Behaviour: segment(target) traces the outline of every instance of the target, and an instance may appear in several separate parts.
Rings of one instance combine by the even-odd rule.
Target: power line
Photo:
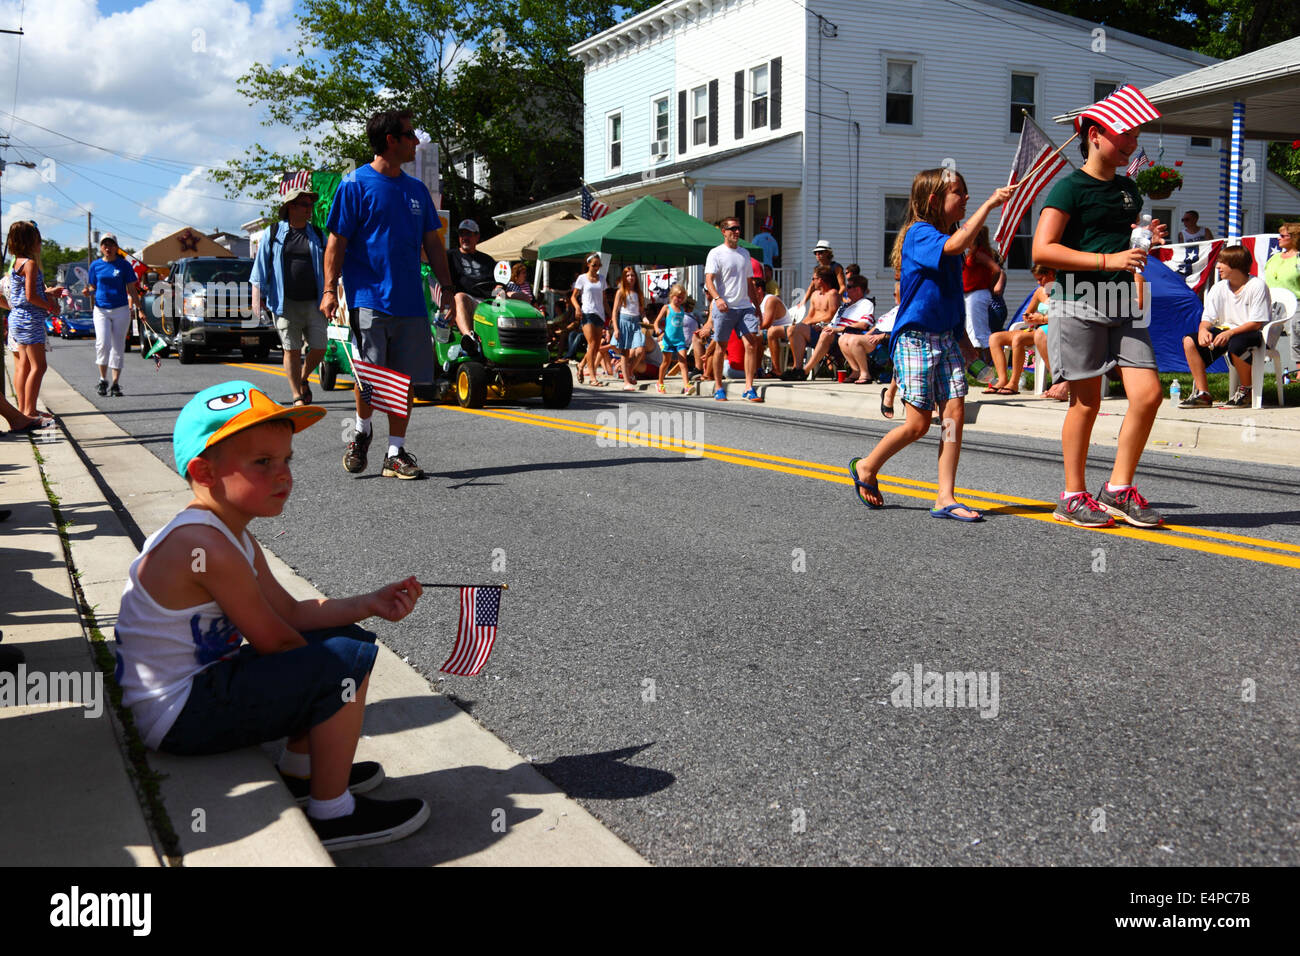
[[[21,0],[15,67],[14,92],[12,109],[16,110],[18,98],[21,61],[22,38],[23,38],[22,28],[25,11],[25,0]],[[12,133],[13,127],[13,122],[11,118],[9,133]]]

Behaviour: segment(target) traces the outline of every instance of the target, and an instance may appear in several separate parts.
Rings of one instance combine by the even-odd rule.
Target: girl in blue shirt
[[[938,490],[931,516],[970,522],[982,520],[980,512],[955,501],[955,479],[964,420],[965,366],[959,336],[965,321],[962,269],[963,254],[972,244],[990,212],[1013,196],[1012,188],[998,188],[960,229],[953,230],[964,214],[969,194],[964,179],[952,169],[941,168],[922,171],[914,178],[907,216],[895,242],[892,258],[895,268],[901,268],[900,303],[889,344],[906,412],[905,421],[886,434],[866,458],[854,458],[848,465],[859,501],[873,509],[884,506],[877,475],[887,460],[928,432],[935,407],[940,406],[942,418]]]

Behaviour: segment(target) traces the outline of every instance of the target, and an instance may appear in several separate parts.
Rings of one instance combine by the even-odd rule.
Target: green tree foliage
[[[582,170],[583,89],[581,64],[568,55],[567,47],[652,4],[654,0],[516,0],[302,0],[299,16],[300,39],[291,64],[278,70],[259,64],[241,78],[239,89],[267,114],[266,125],[292,128],[304,134],[302,149],[285,155],[256,144],[245,157],[215,175],[234,194],[244,190],[267,200],[270,209],[280,171],[299,168],[351,168],[373,158],[364,134],[365,119],[380,108],[411,108],[416,127],[427,132],[439,146],[445,199],[457,218],[471,215],[483,222],[494,213],[574,187]],[[490,182],[472,184],[453,170],[448,157],[471,149],[488,162]]]

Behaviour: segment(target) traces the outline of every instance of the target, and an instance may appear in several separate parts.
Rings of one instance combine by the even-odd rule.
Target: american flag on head
[[[362,400],[376,409],[405,418],[408,417],[408,399],[411,381],[410,377],[378,365],[361,360],[354,355],[351,360],[355,377],[360,387]]]
[[[293,189],[298,188],[311,189],[311,170],[300,170],[293,172],[285,172],[279,185],[278,190],[280,195],[285,195]]]
[[[594,197],[584,184],[581,188],[581,206],[580,215],[584,220],[594,221],[602,217],[610,212],[610,206],[594,198]]]
[[[492,650],[497,631],[501,588],[494,586],[481,587],[460,587],[460,613],[455,644],[449,657],[439,670],[458,676],[476,676],[487,661]]]
[[[1034,199],[1061,170],[1070,166],[1070,162],[1060,154],[1053,143],[1031,117],[1025,116],[1008,183],[1009,187],[1020,184],[1011,198],[1001,209],[999,224],[994,240],[1000,252],[1005,255],[1022,219],[1032,206]]]
[[[1149,162],[1149,160],[1144,149],[1140,148],[1138,152],[1132,159],[1126,170],[1126,176],[1132,178],[1145,165]]]
[[[1132,84],[1124,84],[1100,101],[1087,108],[1074,119],[1074,128],[1078,133],[1084,119],[1092,119],[1113,133],[1117,134],[1129,131],[1143,124],[1160,118],[1161,114],[1149,100]]]

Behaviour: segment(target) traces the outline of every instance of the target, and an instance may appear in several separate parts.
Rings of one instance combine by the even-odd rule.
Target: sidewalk
[[[1266,406],[1261,409],[1216,408],[1180,410],[1166,398],[1161,407],[1147,445],[1150,450],[1266,464],[1300,466],[1300,406]],[[1014,396],[985,395],[977,386],[967,395],[965,431],[1024,436],[1059,442],[1067,403],[1034,396],[1030,390]],[[766,405],[887,423],[880,407],[883,384],[861,385],[825,381],[785,382],[773,379],[757,379],[754,386]],[[1103,399],[1091,444],[1114,448],[1128,404],[1126,398]],[[730,380],[724,384],[729,401],[743,406],[744,381]],[[693,400],[714,402],[712,380],[705,380]],[[604,388],[574,387],[604,394],[620,394],[621,380],[605,380],[612,383]],[[681,397],[681,377],[665,382],[666,397]],[[639,391],[655,394],[655,381],[641,381]],[[896,402],[894,423],[902,421],[902,402]]]
[[[97,719],[85,719],[95,708],[78,704],[17,707],[0,695],[0,799],[7,839],[0,842],[0,865],[328,866],[333,865],[646,865],[639,855],[472,718],[433,690],[425,679],[382,646],[370,683],[366,723],[357,758],[381,761],[388,778],[375,795],[383,799],[419,795],[431,804],[432,818],[417,834],[395,844],[327,854],[273,768],[274,747],[254,748],[217,757],[179,758],[148,752],[148,769],[164,775],[157,788],[174,840],[147,826],[108,696]],[[96,673],[71,574],[75,576],[100,631],[110,642],[122,586],[140,542],[190,500],[186,483],[49,369],[41,398],[60,424],[36,441],[0,434],[0,500],[15,513],[2,525],[0,610],[4,646],[22,646],[27,673]],[[267,549],[271,569],[290,593],[299,598],[322,596]],[[42,482],[42,468],[55,495],[71,549],[71,573]],[[3,674],[0,694],[14,682]]]

